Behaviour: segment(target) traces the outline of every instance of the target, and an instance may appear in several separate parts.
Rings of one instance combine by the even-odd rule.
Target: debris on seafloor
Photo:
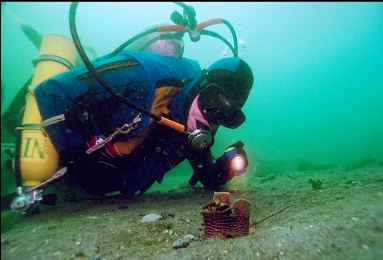
[[[189,243],[193,240],[194,240],[194,235],[190,234],[188,234],[184,236],[184,238],[176,240],[173,244],[173,246],[172,244],[173,249],[177,249],[184,248],[188,247]]]
[[[213,198],[212,202],[202,208],[201,213],[203,217],[204,225],[204,233],[205,237],[211,238],[215,237],[230,238],[249,235],[250,204],[251,205],[250,201],[243,199],[238,199],[233,202],[233,205],[231,205],[229,192],[215,192]]]
[[[312,185],[313,190],[320,190],[323,183],[323,182],[318,179],[317,181],[311,179],[310,178],[308,183],[311,183]]]
[[[190,240],[188,239],[182,238],[184,239],[179,239],[174,242],[172,246],[174,250],[175,249],[184,248],[188,247],[188,246],[190,242]]]
[[[141,220],[141,223],[150,222],[152,222],[162,219],[162,216],[158,214],[154,214],[153,213],[145,215]]]

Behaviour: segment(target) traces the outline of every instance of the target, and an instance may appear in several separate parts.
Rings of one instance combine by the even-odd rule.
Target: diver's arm
[[[226,152],[223,155],[216,159],[213,157],[210,149],[207,151],[190,157],[189,161],[194,171],[194,172],[189,182],[189,184],[193,186],[199,181],[207,188],[215,188],[225,184],[231,180],[234,176],[242,174],[247,166],[248,165],[247,160],[246,153],[243,149],[243,143],[239,141],[234,144],[228,147],[226,150],[227,152],[229,148],[235,148],[236,152],[235,155],[238,155],[245,160],[244,161],[242,172],[235,172],[232,166],[231,161],[233,157],[229,157]]]

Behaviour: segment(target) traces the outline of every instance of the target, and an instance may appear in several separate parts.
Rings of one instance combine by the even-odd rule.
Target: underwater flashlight
[[[245,157],[242,154],[238,153],[238,151],[236,147],[230,147],[225,150],[225,157],[229,160],[230,172],[235,176],[239,176],[243,174],[247,165],[247,161]]]

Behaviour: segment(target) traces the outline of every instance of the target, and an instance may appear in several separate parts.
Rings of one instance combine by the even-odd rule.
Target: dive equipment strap
[[[60,114],[60,115],[55,116],[47,119],[42,122],[43,127],[45,127],[52,124],[58,123],[62,121],[65,121],[65,117],[64,114]]]
[[[25,124],[25,125],[18,127],[15,128],[16,131],[29,130],[41,130],[41,126],[38,124]]]
[[[42,61],[46,61],[46,60],[58,62],[69,68],[70,70],[75,68],[74,67],[68,60],[67,60],[61,57],[53,55],[41,55],[32,61],[32,63],[34,66],[35,67],[38,62]]]

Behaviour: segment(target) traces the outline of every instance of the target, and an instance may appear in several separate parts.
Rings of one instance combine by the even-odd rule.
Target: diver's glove
[[[95,195],[104,195],[107,193],[121,190],[124,184],[124,181],[121,174],[119,165],[120,161],[103,155],[102,148],[89,154],[85,152],[89,149],[88,143],[86,143],[69,149],[63,152],[60,152],[60,164],[67,167],[67,175],[74,179],[86,191]]]
[[[224,154],[218,158],[210,167],[194,168],[195,169],[194,173],[189,182],[189,184],[193,186],[199,181],[207,188],[216,188],[229,182],[233,177],[241,175],[245,172],[248,162],[245,150],[243,149],[244,143],[239,141],[226,148]]]
[[[120,161],[118,158],[114,157],[111,151],[116,147],[110,142],[103,144],[104,138],[93,135],[87,143],[83,145],[76,151],[78,154],[77,158],[67,164],[68,172],[80,185],[85,191],[95,195],[104,195],[107,193],[117,191],[122,189],[124,182],[119,168]],[[89,149],[96,146],[97,144],[99,148],[88,153]]]
[[[101,158],[97,155],[87,155],[79,160],[71,162],[67,165],[68,173],[75,181],[77,181],[84,190],[94,195],[104,195],[108,193],[121,190],[123,188],[124,182],[122,175],[116,162],[111,162],[110,160]]]

